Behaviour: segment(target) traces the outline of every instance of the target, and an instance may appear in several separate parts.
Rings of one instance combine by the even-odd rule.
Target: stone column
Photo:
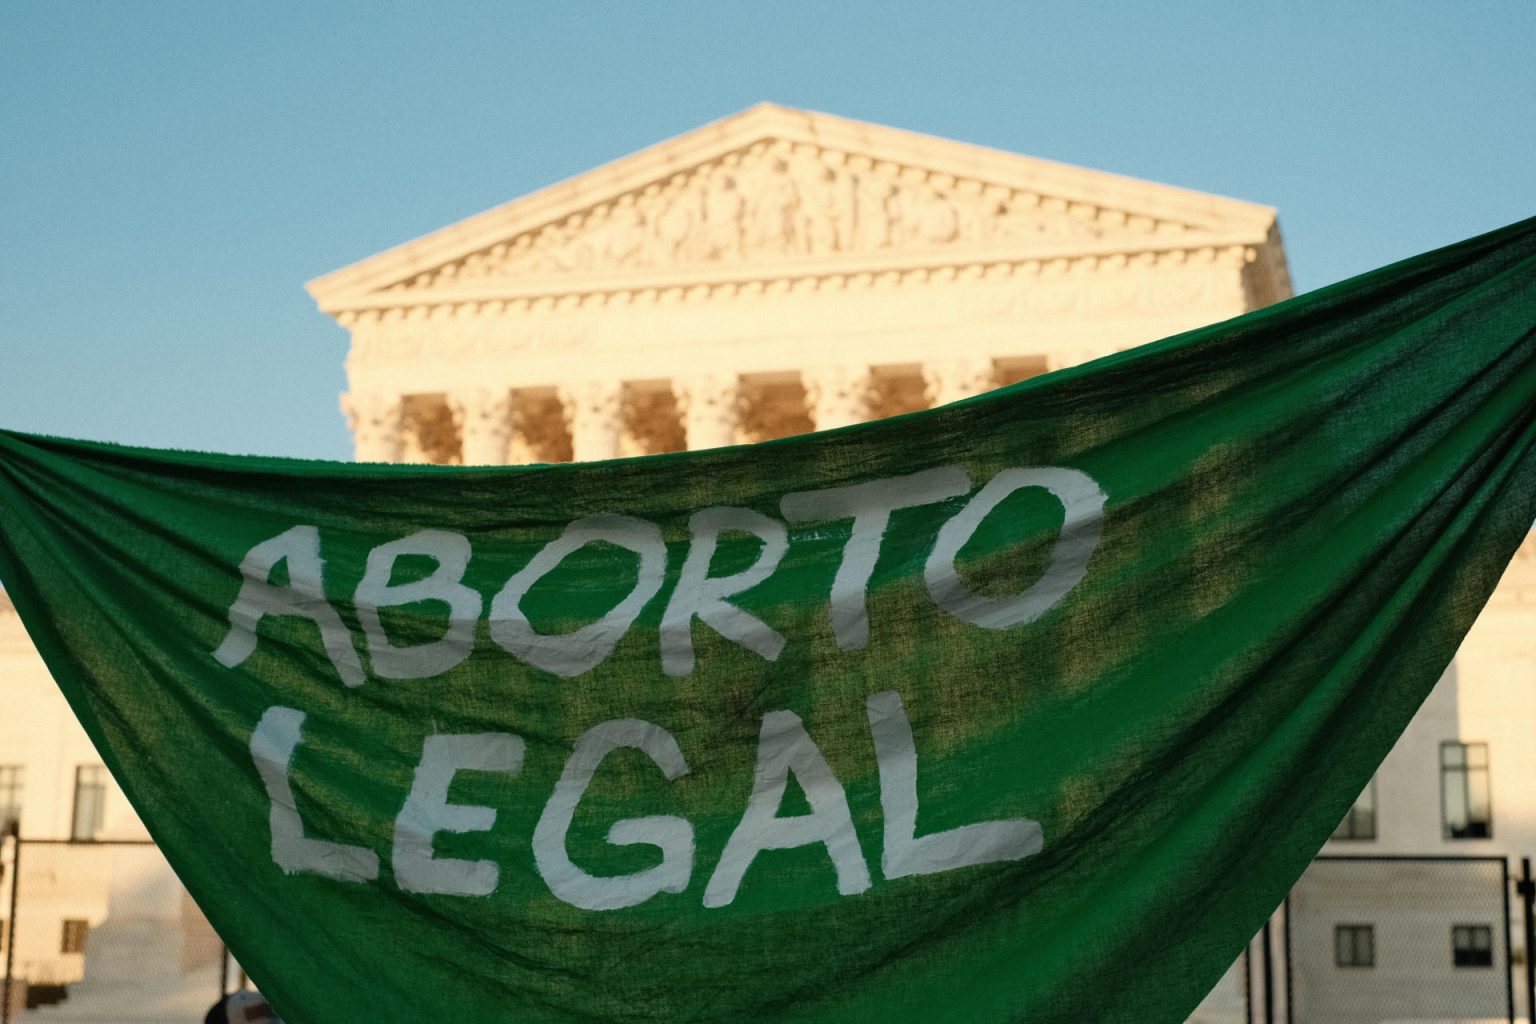
[[[865,421],[869,416],[869,398],[870,376],[867,367],[832,366],[802,373],[813,423],[815,430],[825,430]]]
[[[593,461],[618,457],[623,423],[622,383],[617,381],[591,381],[560,389],[560,396],[571,431],[574,461]]]
[[[398,462],[401,456],[401,443],[403,402],[400,394],[360,393],[342,393],[340,403],[354,438],[356,462]]]
[[[512,432],[512,398],[509,390],[488,388],[451,393],[447,399],[461,442],[461,462],[465,465],[500,465],[505,463]]]
[[[925,394],[931,408],[936,407],[986,392],[996,387],[991,360],[987,359],[970,358],[939,361],[924,364],[922,370],[925,386]]]
[[[683,415],[687,449],[695,450],[735,445],[739,418],[740,387],[736,375],[709,375],[673,382],[673,390]]]

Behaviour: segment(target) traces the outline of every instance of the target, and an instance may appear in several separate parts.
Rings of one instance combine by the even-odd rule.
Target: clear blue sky
[[[1278,206],[1298,290],[1306,290],[1536,213],[1536,2],[1399,0],[1315,3],[628,3],[21,2],[10,0],[0,31],[0,426],[141,444],[348,459],[351,451],[336,396],[344,387],[345,332],[316,310],[301,285],[314,276],[765,99]]]

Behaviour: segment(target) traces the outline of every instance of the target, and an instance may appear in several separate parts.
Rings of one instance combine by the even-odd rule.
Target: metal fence
[[[1511,877],[1506,857],[1419,857],[1353,856],[1317,858],[1296,884],[1284,905],[1287,1020],[1292,1024],[1379,1024],[1391,1021],[1515,1021],[1515,974],[1512,968]]]
[[[0,942],[3,946],[4,975],[0,975],[0,1024],[198,1024],[211,1005],[238,980],[224,946],[169,867],[157,847],[147,841],[70,841],[18,839],[6,839],[0,863]]]
[[[1316,858],[1269,923],[1190,1020],[1194,1024],[1382,1024],[1526,1022],[1536,977],[1528,952],[1536,945],[1536,890],[1527,860],[1517,886],[1503,857],[1328,857]],[[82,842],[9,839],[0,847],[0,950],[3,954],[5,998],[0,998],[0,1024],[196,1024],[219,996],[245,980],[156,847],[147,841]]]

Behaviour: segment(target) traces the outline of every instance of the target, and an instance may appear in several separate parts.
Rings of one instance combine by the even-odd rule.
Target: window
[[[1441,744],[1441,778],[1444,837],[1450,839],[1467,839],[1488,838],[1492,837],[1488,747],[1486,743],[1463,743],[1452,741]]]
[[[1489,967],[1493,966],[1492,927],[1484,925],[1457,925],[1452,927],[1452,942],[1453,964],[1457,967]]]
[[[103,825],[106,793],[106,775],[104,767],[97,765],[80,765],[76,770],[73,822],[71,838],[77,841],[95,840]]]
[[[0,836],[8,834],[12,824],[19,821],[22,807],[23,766],[15,765],[0,765]]]
[[[87,921],[79,919],[65,919],[62,926],[61,953],[84,953],[89,927]]]
[[[1368,840],[1376,838],[1376,802],[1375,795],[1376,781],[1373,777],[1351,807],[1330,838],[1336,840]]]
[[[1374,947],[1374,929],[1372,925],[1356,924],[1342,924],[1335,927],[1335,965],[1342,968],[1369,968],[1375,966]]]

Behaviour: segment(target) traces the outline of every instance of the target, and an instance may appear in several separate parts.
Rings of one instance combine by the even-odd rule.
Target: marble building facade
[[[1274,209],[800,110],[763,104],[311,281],[312,297],[351,334],[344,407],[361,461],[491,464],[603,459],[765,440],[939,405],[1259,308],[1292,294]],[[1536,607],[1536,543],[1527,541],[1457,658],[1324,853],[1372,857],[1520,856],[1536,853],[1536,654],[1529,622]],[[1471,876],[1446,884],[1412,861],[1352,862],[1348,883],[1295,925],[1283,912],[1266,933],[1276,963],[1283,956],[1306,1020],[1348,1020],[1351,1004],[1389,1007],[1402,1020],[1440,1019],[1448,1007],[1501,1003],[1503,988],[1460,964],[1456,935],[1501,936],[1503,912],[1478,908],[1489,887]],[[1259,938],[1190,1020],[1204,1024],[1242,1020],[1259,1010],[1259,983],[1240,977],[1263,960]],[[1454,781],[1465,789],[1462,810],[1500,808],[1486,831],[1453,825],[1444,792]],[[1340,932],[1373,950],[1370,969],[1338,960]],[[1442,897],[1406,905],[1400,894],[1429,888]],[[1449,755],[1476,760],[1485,768],[1447,767]],[[1505,959],[1524,956],[1518,933]]]
[[[931,407],[1247,312],[1290,296],[1291,282],[1273,208],[814,113],[763,104],[322,276],[307,286],[318,305],[349,334],[344,410],[360,461],[487,465],[598,459],[753,442]],[[1528,539],[1452,666],[1369,788],[1369,826],[1340,833],[1325,853],[1536,855],[1536,544]],[[4,794],[32,837],[61,839],[80,832],[80,779],[100,764],[0,594],[0,684],[18,715],[0,716],[0,776],[15,782]],[[1380,969],[1339,971],[1325,951],[1311,969],[1319,981],[1406,991],[1404,979],[1450,969],[1450,929],[1478,923],[1421,916],[1405,926],[1433,932],[1437,961],[1393,967],[1387,912],[1396,880],[1385,875],[1354,886],[1346,920],[1319,919],[1317,942],[1326,945],[1335,926],[1380,928]],[[61,887],[46,926],[18,946],[18,972],[71,985],[91,978],[90,958],[57,951],[59,922],[79,918],[95,936],[108,934],[109,884]],[[1493,819],[1488,835],[1450,835],[1441,794],[1447,745],[1482,746]],[[146,834],[109,779],[96,839]],[[1192,1021],[1242,1021],[1244,987],[1230,973]],[[1277,956],[1288,924],[1277,919]]]
[[[360,460],[487,464],[599,459],[764,440],[924,408],[1258,308],[1291,294],[1283,249],[1270,208],[817,114],[761,105],[310,282],[312,296],[351,333],[345,409]]]
[[[311,281],[310,293],[351,335],[345,410],[360,460],[490,464],[602,459],[765,440],[935,406],[1234,316],[1291,296],[1291,285],[1274,209],[818,114],[763,104]],[[1536,658],[1529,622],[1536,607],[1536,543],[1527,541],[1457,658],[1324,853],[1374,857],[1518,856],[1536,853]],[[1388,1006],[1403,1020],[1439,1019],[1449,1006],[1499,1002],[1499,980],[1459,966],[1455,935],[1502,933],[1502,912],[1486,911],[1487,885],[1472,876],[1432,880],[1418,861],[1353,862],[1347,885],[1295,924],[1282,912],[1267,933],[1277,963],[1283,955],[1306,1020],[1348,1020],[1352,1005]],[[1190,1020],[1204,1024],[1242,1020],[1259,1010],[1259,981],[1240,977],[1263,960],[1259,938]],[[1453,827],[1443,790],[1459,778],[1470,801],[1500,808],[1487,832]],[[1339,962],[1339,929],[1382,946],[1370,970]],[[1490,766],[1457,772],[1444,761],[1451,752]],[[1416,887],[1439,891],[1440,903],[1398,898]],[[1504,958],[1525,956],[1517,933]]]

